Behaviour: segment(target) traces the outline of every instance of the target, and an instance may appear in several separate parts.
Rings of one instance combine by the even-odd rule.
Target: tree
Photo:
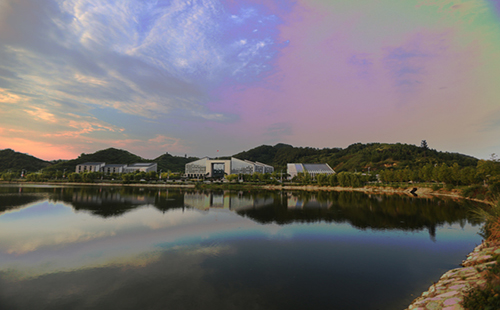
[[[316,178],[318,185],[323,186],[323,185],[327,185],[329,183],[328,180],[328,175],[324,174],[318,174],[316,177]]]
[[[337,174],[330,174],[328,177],[328,181],[330,186],[337,186],[339,185],[337,177]]]
[[[427,140],[422,140],[421,142],[421,146],[420,146],[424,151],[428,150],[428,145],[426,141]]]
[[[227,175],[225,178],[230,182],[232,182],[238,179],[238,175],[236,174],[229,174],[231,175]]]
[[[78,173],[72,172],[67,175],[69,181],[72,182],[77,182],[81,181],[81,175]]]
[[[8,182],[12,181],[13,177],[14,179],[14,174],[10,172],[5,172],[7,173],[3,173],[2,178],[4,181],[8,181]]]
[[[420,169],[420,175],[421,179],[425,181],[425,182],[429,182],[433,181],[434,177],[434,165],[431,163],[429,163],[425,165]]]
[[[153,171],[151,171],[146,174],[148,179],[151,180],[156,180],[158,177],[157,172]]]
[[[452,183],[453,179],[452,178],[452,172],[450,168],[445,164],[447,163],[443,163],[437,170],[437,178],[439,181],[447,184]]]
[[[461,180],[461,175],[460,170],[461,170],[458,164],[459,163],[454,163],[452,167],[451,168],[451,177],[456,186],[457,185],[458,185]]]
[[[127,173],[125,173],[121,175],[121,177],[123,181],[123,182],[127,183],[130,182],[133,178],[133,174]]]

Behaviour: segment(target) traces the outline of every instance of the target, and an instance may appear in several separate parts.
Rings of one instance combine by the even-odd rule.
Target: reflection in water
[[[144,206],[152,206],[163,212],[168,210],[188,207],[204,211],[211,209],[224,209],[234,211],[243,216],[248,217],[260,223],[276,223],[280,225],[293,223],[322,222],[348,223],[360,229],[371,229],[382,230],[393,229],[411,231],[426,229],[433,240],[436,236],[436,227],[445,224],[458,223],[462,228],[467,221],[477,224],[470,216],[468,211],[474,203],[466,201],[457,202],[450,199],[428,199],[394,195],[390,196],[371,195],[355,192],[270,192],[258,191],[254,192],[244,191],[186,191],[140,188],[129,188],[63,187],[50,189],[36,188],[24,188],[21,195],[18,188],[0,188],[2,196],[0,211],[10,210],[39,200],[48,199],[55,202],[63,202],[69,204],[77,211],[87,211],[92,214],[104,217],[116,217]]]
[[[209,192],[186,192],[184,195],[184,201],[185,205],[194,208],[201,210],[208,210],[211,208],[226,209],[234,211],[239,211],[249,209],[261,208],[262,207],[274,205],[274,197],[270,195],[266,196],[261,196],[253,194],[248,194],[242,191],[235,192],[227,191],[212,192],[208,191]]]
[[[446,270],[455,267],[480,240],[477,232],[480,225],[468,216],[469,201],[460,203],[445,199],[419,199],[411,197],[365,195],[361,193],[339,192],[196,191],[138,188],[60,187],[48,188],[0,188],[0,309],[143,309],[326,309],[402,309],[423,290]]]

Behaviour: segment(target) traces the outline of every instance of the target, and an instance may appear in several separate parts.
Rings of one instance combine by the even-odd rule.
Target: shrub
[[[469,198],[473,198],[480,199],[484,198],[488,190],[484,186],[480,185],[472,185],[462,190],[462,196]]]
[[[500,267],[499,265],[500,261],[498,257],[496,257],[497,263],[496,265],[490,265],[486,275],[486,285],[481,288],[477,287],[472,289],[467,292],[462,303],[463,307],[468,310],[493,310],[500,309]]]

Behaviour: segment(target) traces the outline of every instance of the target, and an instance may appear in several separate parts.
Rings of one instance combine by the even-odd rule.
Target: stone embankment
[[[438,282],[434,283],[426,292],[422,293],[420,297],[416,298],[406,310],[460,310],[464,309],[461,304],[466,293],[470,288],[484,286],[486,282],[485,277],[487,267],[492,264],[496,264],[494,257],[500,254],[500,243],[484,242],[475,248],[473,252],[468,255],[466,260],[462,264],[463,267],[451,270],[442,275]]]

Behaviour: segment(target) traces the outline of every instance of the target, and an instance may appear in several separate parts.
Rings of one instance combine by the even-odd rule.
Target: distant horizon
[[[71,158],[108,147],[126,149],[145,158],[165,153],[215,157],[219,154],[232,154],[256,145],[283,143],[318,148],[326,146],[345,148],[354,141],[418,144],[424,139],[435,149],[486,159],[500,151],[500,0],[471,0],[459,2],[418,0],[414,1],[248,0],[161,0],[155,1],[77,0],[2,1],[0,14],[0,149],[7,148],[50,160]]]

